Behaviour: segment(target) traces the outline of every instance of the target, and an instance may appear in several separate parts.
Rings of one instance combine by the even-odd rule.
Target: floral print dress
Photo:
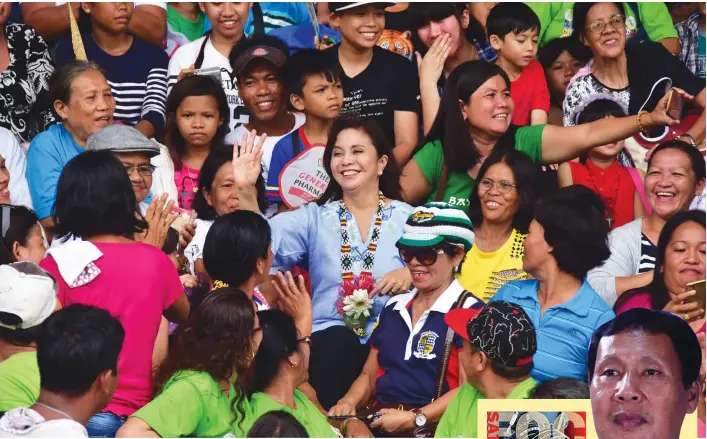
[[[9,65],[5,70],[0,72],[0,127],[4,127],[12,132],[20,143],[29,141],[37,134],[45,130],[56,121],[51,109],[52,105],[49,96],[48,82],[54,70],[45,42],[31,27],[21,24],[5,24],[4,28],[9,54]]]

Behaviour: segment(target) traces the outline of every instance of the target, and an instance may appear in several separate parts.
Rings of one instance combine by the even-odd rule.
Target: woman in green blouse
[[[530,156],[536,163],[557,164],[577,158],[591,148],[625,139],[656,126],[671,126],[680,122],[667,116],[665,109],[668,93],[656,106],[653,112],[643,112],[636,116],[606,119],[574,127],[561,127],[546,125],[519,127],[511,125],[514,103],[510,95],[511,83],[506,73],[496,65],[477,60],[461,64],[449,76],[435,121],[421,148],[403,170],[400,181],[405,202],[419,204],[432,201],[443,201],[461,208],[467,208],[480,166],[496,146],[519,150]],[[695,99],[682,90],[676,89],[687,100]]]

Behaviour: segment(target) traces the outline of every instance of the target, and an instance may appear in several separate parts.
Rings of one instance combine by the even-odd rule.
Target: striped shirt
[[[537,351],[533,358],[534,366],[530,376],[539,382],[561,377],[573,378],[582,381],[587,381],[587,352],[592,335],[597,328],[615,317],[615,313],[607,303],[596,293],[585,279],[578,292],[568,302],[546,309],[541,315],[541,307],[538,297],[539,282],[535,280],[512,281],[505,284],[488,303],[502,300],[518,304],[523,307],[536,329],[537,343]]]
[[[642,233],[641,236],[641,253],[638,270],[638,274],[648,272],[654,270],[658,251],[656,246]]]
[[[108,83],[111,87],[116,104],[114,121],[132,126],[143,120],[150,122],[154,128],[156,136],[163,132],[166,117],[165,110],[167,94],[167,71],[169,59],[166,53],[158,47],[135,37],[131,46],[124,54],[116,56],[110,55],[100,48],[90,34],[84,34],[82,37],[88,59],[95,62],[104,70]],[[55,60],[58,66],[75,59],[70,39],[64,39],[58,43],[55,53]]]

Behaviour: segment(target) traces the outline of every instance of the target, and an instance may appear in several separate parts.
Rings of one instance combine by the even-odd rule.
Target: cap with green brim
[[[433,247],[445,243],[449,243],[463,246],[466,252],[470,251],[475,239],[472,224],[466,213],[447,204],[448,203],[429,203],[415,209],[406,222],[403,235],[396,243],[397,248]]]

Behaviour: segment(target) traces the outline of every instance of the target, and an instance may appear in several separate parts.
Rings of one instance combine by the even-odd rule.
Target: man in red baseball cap
[[[530,376],[537,344],[535,328],[522,307],[508,302],[499,301],[490,303],[481,309],[455,309],[448,312],[445,317],[445,321],[463,340],[463,349],[458,353],[468,381],[459,390],[455,398],[449,405],[436,430],[435,437],[477,437],[477,404],[480,399],[526,399],[537,383]]]

